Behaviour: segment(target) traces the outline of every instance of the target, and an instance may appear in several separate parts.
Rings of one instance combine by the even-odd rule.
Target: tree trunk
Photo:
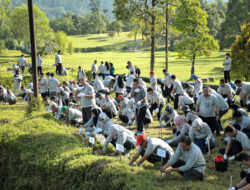
[[[151,19],[152,19],[151,32],[151,55],[150,66],[150,70],[152,71],[154,70],[155,56],[155,20],[154,9],[156,1],[157,0],[152,0],[152,11],[153,9]]]
[[[195,59],[196,57],[194,52],[192,62],[191,75],[194,74],[195,70],[195,66],[194,68],[195,64]]]
[[[168,8],[168,4],[166,4],[166,30],[165,45],[165,68],[168,72],[168,23],[169,17]]]

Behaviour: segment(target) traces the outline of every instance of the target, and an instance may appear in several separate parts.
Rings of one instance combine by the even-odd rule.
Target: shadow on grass
[[[93,37],[91,38],[86,39],[88,40],[101,40],[111,38],[109,37]]]

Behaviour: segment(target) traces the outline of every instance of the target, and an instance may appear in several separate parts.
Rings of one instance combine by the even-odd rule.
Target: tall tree
[[[176,49],[180,57],[188,57],[192,61],[191,74],[194,74],[195,70],[195,60],[197,56],[209,56],[210,54],[218,49],[218,44],[216,40],[212,36],[208,34],[207,22],[206,17],[207,17],[206,12],[201,9],[199,0],[180,0],[181,4],[177,9],[177,13],[174,24],[177,29],[182,32],[182,39],[177,45]]]
[[[240,26],[244,24],[248,24],[250,21],[249,1],[250,0],[229,0],[228,4],[228,8],[226,13],[226,17],[225,20],[222,25],[221,30],[220,49],[229,48],[232,43],[234,42],[237,35],[240,31]]]

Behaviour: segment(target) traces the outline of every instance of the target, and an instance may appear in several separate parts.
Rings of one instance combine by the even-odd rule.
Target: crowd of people
[[[250,105],[250,82],[244,82],[237,79],[233,84],[226,71],[226,79],[221,79],[217,91],[204,84],[199,76],[192,74],[190,79],[194,81],[193,85],[188,83],[182,84],[175,75],[163,69],[164,79],[158,80],[153,70],[149,73],[150,79],[148,86],[140,77],[140,69],[128,61],[127,64],[128,74],[116,76],[114,64],[102,61],[98,68],[96,59],[91,68],[93,76],[93,81],[89,81],[82,67],[78,66],[77,80],[59,82],[53,72],[43,73],[41,55],[37,57],[39,76],[39,90],[44,102],[46,111],[52,112],[57,119],[62,120],[68,125],[79,127],[79,135],[86,137],[101,133],[106,139],[103,145],[103,152],[107,152],[107,145],[110,143],[115,146],[119,144],[124,146],[124,155],[129,156],[129,152],[137,147],[137,151],[129,163],[140,165],[146,160],[152,163],[160,162],[162,158],[157,155],[157,149],[162,149],[166,151],[166,156],[163,161],[162,171],[166,173],[178,172],[186,180],[204,180],[205,176],[206,162],[203,156],[216,146],[213,135],[220,135],[223,130],[227,136],[227,146],[219,150],[227,160],[242,160],[250,168],[250,160],[248,153],[250,153],[250,117],[248,112]],[[27,65],[26,59],[22,55],[18,62],[13,68],[14,88],[14,93],[0,84],[0,101],[10,105],[17,103],[17,96],[21,96],[23,103],[31,99],[33,92],[32,82],[27,87],[21,86],[22,76]],[[157,121],[159,127],[173,130],[173,137],[165,141],[160,138],[152,138],[145,135],[144,131],[153,120]],[[250,189],[250,169],[242,177],[242,181],[233,188],[237,189]],[[55,57],[56,74],[61,75],[63,71],[61,54],[59,50]],[[232,120],[228,126],[223,126],[221,120],[230,108],[232,112]],[[131,125],[137,125],[135,134],[125,127]],[[240,88],[239,97],[236,101],[235,95]],[[235,103],[240,100],[240,106]],[[175,153],[172,147],[177,147]],[[172,101],[174,106],[170,106]]]

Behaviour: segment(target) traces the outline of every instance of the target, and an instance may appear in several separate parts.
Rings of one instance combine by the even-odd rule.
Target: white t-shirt
[[[225,60],[224,63],[229,63],[229,64],[224,66],[224,71],[230,71],[231,67],[231,58],[229,58]]]
[[[18,61],[19,65],[20,66],[21,66],[25,67],[27,62],[27,61],[24,57],[20,57]]]
[[[176,89],[176,94],[183,95],[184,93],[184,92],[181,82],[177,79],[175,79],[173,83],[173,88]]]
[[[97,73],[97,64],[92,64],[92,71],[93,73]]]
[[[46,78],[44,76],[41,80],[41,83],[40,92],[43,93],[47,92],[47,90],[48,86],[47,88],[48,83]]]
[[[40,58],[37,58],[37,67],[41,67],[43,62],[43,60],[40,56]]]
[[[50,94],[52,92],[57,92],[58,90],[57,86],[59,83],[57,79],[53,78],[49,78],[48,81],[49,90]]]
[[[55,57],[56,60],[56,64],[61,63],[62,63],[62,59],[60,54],[56,54]]]

